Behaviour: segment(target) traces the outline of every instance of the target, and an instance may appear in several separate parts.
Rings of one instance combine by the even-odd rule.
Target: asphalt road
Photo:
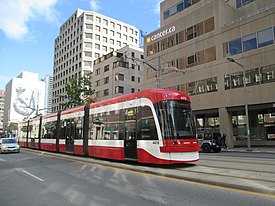
[[[83,206],[90,205],[148,205],[195,205],[212,206],[247,205],[254,206],[258,205],[275,206],[275,198],[269,198],[263,195],[256,195],[252,193],[245,193],[228,189],[177,179],[160,176],[123,169],[115,168],[111,166],[103,166],[98,164],[79,161],[75,161],[62,157],[56,157],[23,151],[19,154],[0,154],[0,206],[20,206],[24,205],[28,206],[47,205],[55,206],[62,205],[79,205]],[[156,171],[159,168],[153,167]]]

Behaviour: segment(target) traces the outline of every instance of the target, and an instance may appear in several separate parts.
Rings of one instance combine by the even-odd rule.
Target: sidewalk
[[[269,153],[275,153],[275,146],[255,146],[253,147],[252,145],[251,150],[250,149],[249,151],[247,147],[237,147],[225,149],[224,151],[235,152],[254,152]]]

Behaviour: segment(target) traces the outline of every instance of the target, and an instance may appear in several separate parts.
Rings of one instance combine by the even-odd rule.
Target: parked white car
[[[0,141],[0,152],[3,153],[17,152],[18,154],[20,151],[20,147],[18,142],[16,138],[2,138]]]

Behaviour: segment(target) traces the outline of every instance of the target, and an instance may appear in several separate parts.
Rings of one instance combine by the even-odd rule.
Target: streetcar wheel
[[[208,144],[203,144],[201,147],[202,151],[206,153],[212,152],[211,151],[211,146]]]

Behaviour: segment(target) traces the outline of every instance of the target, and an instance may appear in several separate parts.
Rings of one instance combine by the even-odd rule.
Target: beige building
[[[96,101],[102,100],[110,98],[119,96],[125,94],[133,93],[141,90],[144,82],[143,64],[137,61],[133,61],[132,58],[139,59],[143,59],[143,49],[135,46],[128,45],[120,49],[115,52],[111,52],[94,61],[94,71],[92,74],[92,88],[95,89],[95,95]]]
[[[154,64],[159,64],[160,67],[173,66],[185,72],[185,75],[178,75],[174,72],[165,71],[162,75],[162,87],[184,91],[190,95],[199,130],[216,131],[227,134],[227,142],[229,146],[246,145],[246,138],[247,134],[245,110],[245,93],[248,98],[249,122],[250,129],[251,145],[275,145],[275,34],[275,0],[258,1],[254,0],[176,0],[164,0],[160,6],[160,28],[146,36],[144,45],[145,57]],[[155,88],[157,83],[154,70],[145,67],[145,88]],[[245,82],[248,89],[244,91],[243,68],[245,72]],[[231,58],[234,62],[230,62],[227,58]]]
[[[82,76],[85,74],[90,74],[93,70],[93,61],[104,55],[128,45],[139,46],[139,30],[133,26],[95,12],[82,10],[78,9],[74,14],[72,14],[60,28],[60,33],[55,42],[54,62],[53,81],[52,111],[56,111],[63,108],[59,105],[63,100],[62,96],[66,95],[65,87],[71,78]]]

